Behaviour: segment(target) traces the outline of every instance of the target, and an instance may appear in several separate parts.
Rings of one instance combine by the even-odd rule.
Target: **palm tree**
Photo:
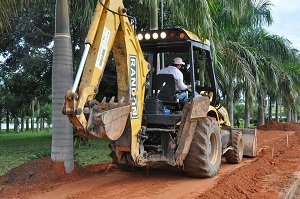
[[[264,25],[270,25],[273,21],[270,10],[271,5],[269,0],[259,0],[257,1],[250,1],[248,6],[252,9],[246,9],[246,13],[243,18],[242,16],[241,22],[242,26],[242,32],[250,33],[250,34],[258,28],[262,27]],[[255,79],[255,85],[250,87],[246,83],[244,87],[245,99],[245,123],[244,127],[249,129],[250,125],[250,112],[252,108],[252,103],[257,90],[257,85],[259,85],[259,80],[256,75],[259,69],[258,64],[252,72],[253,75]],[[246,40],[242,39],[243,44],[247,44],[248,47],[248,40]],[[256,51],[251,53],[256,54]],[[257,52],[257,48],[253,48],[256,50]],[[259,47],[258,50],[260,50]]]
[[[279,99],[281,91],[285,91],[285,96],[291,96],[293,91],[291,88],[293,81],[283,81],[286,83],[282,84],[280,79],[290,79],[291,72],[288,72],[285,66],[290,63],[291,63],[295,56],[292,55],[290,45],[288,41],[285,38],[274,35],[268,33],[262,29],[257,29],[246,36],[245,39],[249,47],[257,49],[256,57],[257,57],[259,68],[259,73],[256,74],[259,79],[260,84],[256,84],[259,91],[257,93],[257,97],[259,105],[259,116],[258,125],[264,125],[264,116],[261,114],[264,114],[263,102],[267,95],[275,101]],[[289,98],[285,98],[285,100],[289,99],[288,104],[293,104],[293,97]],[[288,86],[287,83],[291,83]],[[271,115],[268,116],[271,118]]]
[[[229,2],[231,9],[229,9],[225,6],[216,6],[215,12],[214,12],[213,18],[216,24],[216,31],[217,35],[216,39],[217,53],[220,64],[217,65],[217,73],[219,80],[219,84],[227,103],[228,112],[230,120],[232,123],[234,118],[239,118],[239,116],[235,117],[233,109],[234,105],[234,99],[241,96],[241,87],[245,92],[245,119],[246,117],[245,127],[248,127],[250,123],[250,117],[249,113],[251,96],[254,96],[256,90],[255,88],[256,80],[254,75],[257,70],[257,65],[255,57],[251,49],[249,49],[245,43],[240,37],[241,33],[253,27],[253,23],[251,23],[255,17],[254,13],[256,8],[251,1],[244,1],[239,3]],[[243,87],[239,86],[242,84],[244,85]]]
[[[270,13],[270,4],[268,0],[253,1],[257,4],[250,4],[253,2],[248,2],[248,8],[244,14],[240,17],[241,23],[236,24],[235,27],[229,24],[229,28],[222,23],[224,19],[219,27],[222,32],[217,32],[222,36],[218,39],[223,38],[223,42],[217,43],[218,47],[218,53],[221,62],[220,66],[224,66],[223,73],[219,73],[219,77],[223,75],[227,72],[226,78],[231,78],[236,85],[223,79],[221,83],[225,88],[224,89],[227,98],[230,118],[232,122],[233,117],[230,115],[234,112],[231,110],[233,96],[239,82],[242,78],[244,83],[245,97],[245,127],[249,127],[250,123],[250,115],[249,113],[251,102],[255,93],[253,91],[257,90],[259,106],[259,113],[264,114],[263,103],[267,93],[271,96],[276,97],[278,92],[278,68],[283,59],[289,62],[290,47],[286,39],[279,37],[276,35],[270,35],[260,28],[265,24],[269,25],[272,21]],[[264,116],[259,114],[259,124],[263,124],[264,120]],[[273,60],[272,62],[264,61],[265,60]],[[215,16],[216,19],[220,18],[219,16]],[[249,70],[244,70],[245,66]],[[232,63],[236,60],[239,62]],[[289,102],[292,104],[293,100]],[[230,62],[226,61],[227,58]],[[228,23],[227,19],[225,23]],[[274,71],[271,73],[268,71]]]
[[[297,115],[299,103],[299,95],[300,85],[299,70],[300,64],[299,55],[299,51],[292,49],[290,52],[291,60],[286,61],[281,64],[279,69],[280,71],[280,75],[279,82],[280,92],[278,93],[278,97],[282,102],[286,112],[287,116],[287,121],[297,121],[298,116]]]
[[[218,83],[222,91],[226,98],[227,103],[227,107],[230,121],[233,122],[234,120],[234,116],[233,112],[235,95],[238,94],[237,90],[240,86],[239,85],[242,80],[246,86],[250,89],[248,90],[252,90],[251,88],[255,87],[255,79],[253,75],[253,71],[257,70],[257,66],[255,57],[249,50],[239,43],[225,40],[224,44],[220,45],[223,49],[218,50],[219,60],[222,64],[217,67]]]
[[[211,17],[210,5],[208,1],[198,0],[191,1],[171,0],[164,0],[165,5],[166,3],[167,8],[171,10],[172,19],[174,20],[173,24],[187,28],[193,32],[203,37],[212,38],[213,23]],[[144,3],[150,6],[154,7],[158,5],[158,0],[148,0],[142,1],[140,0],[140,3]],[[200,9],[203,13],[199,13]],[[198,12],[199,14],[194,14]]]
[[[52,118],[53,123],[52,132],[52,145],[51,156],[52,160],[57,161],[64,161],[65,170],[67,173],[71,172],[74,168],[73,143],[73,131],[70,123],[67,117],[63,115],[61,111],[63,104],[66,92],[72,84],[73,80],[73,59],[71,39],[70,33],[69,16],[69,0],[56,0],[56,17],[55,24],[56,26],[55,31],[53,53],[52,81]]]

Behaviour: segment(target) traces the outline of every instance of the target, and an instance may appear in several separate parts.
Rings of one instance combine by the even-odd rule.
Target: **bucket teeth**
[[[106,97],[104,97],[102,101],[100,102],[102,103],[100,103],[96,101],[97,109],[101,112],[107,111],[113,109],[129,105],[130,103],[130,99],[129,102],[123,97],[120,99],[118,103],[116,103],[114,102],[115,98],[114,95],[110,100],[109,102],[106,102]]]
[[[116,108],[114,101],[115,97],[113,96],[109,102],[108,105],[108,109],[110,110]]]
[[[89,133],[96,137],[103,138],[108,138],[112,140],[116,140],[121,136],[123,132],[127,122],[126,122],[131,110],[130,104],[131,100],[127,100],[126,98],[121,98],[118,103],[114,103],[115,97],[113,97],[107,102],[105,96],[101,102],[94,100],[89,103],[91,111],[88,122],[88,129]]]
[[[126,105],[125,100],[125,99],[123,96],[119,101],[117,105],[117,107],[121,107]]]
[[[108,110],[108,104],[106,102],[106,97],[104,97],[102,101],[100,101],[102,102],[98,104],[98,108],[100,112]]]

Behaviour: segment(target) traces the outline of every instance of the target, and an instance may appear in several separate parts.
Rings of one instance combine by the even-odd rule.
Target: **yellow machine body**
[[[256,156],[256,130],[231,129],[227,109],[219,104],[217,88],[210,52],[209,41],[200,39],[194,34],[182,28],[150,31],[137,35],[133,26],[130,22],[123,5],[122,0],[103,0],[98,2],[86,40],[85,49],[83,55],[73,87],[67,92],[63,109],[63,113],[68,116],[77,134],[84,138],[95,138],[108,139],[113,153],[112,157],[115,162],[138,166],[150,165],[156,162],[165,162],[172,166],[193,165],[195,158],[190,156],[197,153],[191,151],[198,147],[194,142],[203,142],[206,148],[199,149],[200,155],[196,157],[201,163],[197,171],[192,167],[187,166],[187,174],[197,177],[209,177],[216,175],[222,154],[230,154],[228,159],[238,158],[236,146],[245,146],[250,149],[244,154],[251,156]],[[168,99],[160,98],[158,92],[164,93],[163,88],[166,84],[167,80],[158,88],[159,81],[155,79],[158,72],[157,59],[159,53],[172,51],[176,53],[187,53],[190,65],[190,78],[192,89],[188,101],[183,106],[175,98],[175,94]],[[111,51],[113,55],[117,74],[118,93],[116,102],[113,96],[108,102],[105,97],[100,102],[95,99],[97,93],[102,91],[98,89]],[[209,82],[208,86],[199,86],[195,84],[196,79],[194,62],[194,52],[204,56]],[[207,173],[200,173],[207,167],[206,163],[211,165],[212,170],[207,169]],[[243,144],[239,132],[243,132],[244,140],[249,143]],[[146,52],[153,55],[151,59],[143,57]],[[169,112],[163,112],[169,108]]]

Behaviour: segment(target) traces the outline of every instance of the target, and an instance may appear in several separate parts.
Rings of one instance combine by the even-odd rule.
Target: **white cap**
[[[180,57],[177,57],[173,59],[173,64],[177,65],[178,64],[185,65],[185,64]]]

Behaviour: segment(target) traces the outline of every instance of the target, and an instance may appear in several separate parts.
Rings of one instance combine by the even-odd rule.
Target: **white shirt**
[[[177,91],[184,90],[188,89],[187,88],[187,86],[183,81],[183,75],[181,71],[177,68],[174,66],[169,66],[167,67],[166,67],[160,70],[158,74],[172,74],[174,76],[176,88]]]

